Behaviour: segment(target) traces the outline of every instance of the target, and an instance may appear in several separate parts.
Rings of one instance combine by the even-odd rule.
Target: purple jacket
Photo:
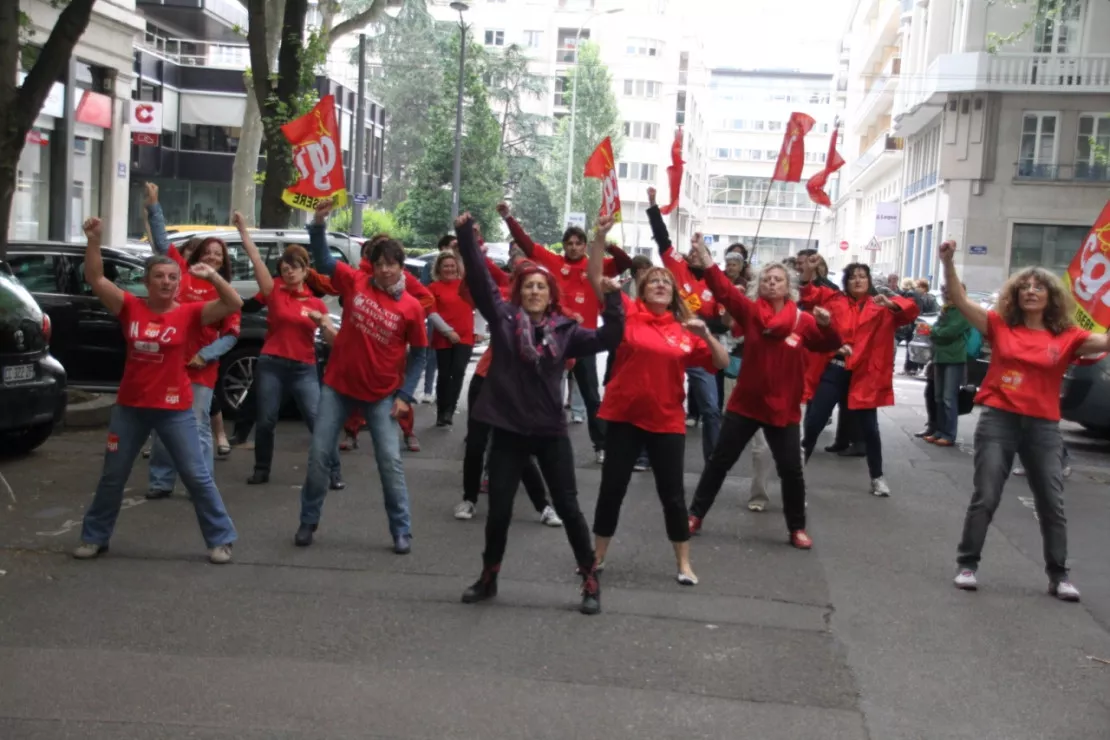
[[[468,224],[457,230],[458,246],[465,268],[465,278],[476,307],[488,323],[492,350],[491,364],[477,401],[470,412],[477,421],[518,434],[551,437],[568,435],[563,403],[562,382],[567,360],[617,349],[623,335],[624,316],[619,292],[606,295],[602,313],[603,326],[596,330],[582,328],[578,323],[564,316],[556,317],[552,333],[554,340],[537,362],[529,362],[521,353],[517,331],[522,322],[522,308],[503,299],[491,276],[474,238],[472,225]]]

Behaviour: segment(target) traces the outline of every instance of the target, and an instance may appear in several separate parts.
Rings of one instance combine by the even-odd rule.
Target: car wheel
[[[245,405],[248,401],[248,394],[253,383],[255,370],[260,350],[258,346],[238,347],[226,355],[221,364],[221,370],[216,392],[220,394],[220,400],[225,419],[236,421],[246,413]]]
[[[43,444],[51,435],[54,429],[54,425],[52,421],[4,434],[4,451],[18,455],[28,454]]]

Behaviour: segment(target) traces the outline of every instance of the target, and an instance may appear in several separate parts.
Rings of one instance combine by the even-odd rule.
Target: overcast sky
[[[704,18],[701,25],[706,29],[703,37],[711,65],[747,68],[796,68],[805,71],[834,73],[836,69],[836,52],[842,32],[846,26],[848,13],[855,7],[855,0],[702,0]]]

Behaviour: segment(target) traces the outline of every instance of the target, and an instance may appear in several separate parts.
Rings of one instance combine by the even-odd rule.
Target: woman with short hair
[[[426,286],[434,298],[437,311],[450,328],[446,333],[435,329],[432,338],[432,346],[435,351],[437,376],[436,391],[437,414],[436,427],[452,426],[454,416],[475,341],[474,328],[474,309],[468,295],[462,291],[464,273],[461,262],[456,252],[445,249],[437,255],[432,268],[433,280]]]
[[[1026,471],[1042,536],[1045,565],[1050,594],[1064,601],[1080,601],[1079,591],[1070,581],[1067,559],[1067,529],[1063,498],[1063,442],[1059,427],[1061,386],[1068,366],[1082,356],[1110,352],[1110,334],[1094,334],[1073,324],[1074,301],[1056,276],[1041,267],[1026,268],[1011,276],[1001,289],[995,310],[988,310],[968,298],[954,263],[955,241],[945,241],[939,248],[951,302],[992,347],[988,370],[974,402],[984,407],[974,433],[974,491],[966,513],[957,559],[959,570],[953,585],[962,590],[977,590],[977,572],[986,536],[1016,456],[1020,457]]]
[[[242,308],[242,298],[207,262],[198,262],[189,269],[193,281],[208,281],[217,297],[207,302],[178,300],[181,273],[179,262],[160,254],[147,259],[144,281],[148,294],[145,299],[124,291],[105,277],[101,250],[101,221],[90,217],[83,226],[88,242],[84,259],[84,277],[91,290],[109,312],[118,317],[128,352],[110,423],[103,469],[92,501],[84,517],[80,545],[72,552],[76,559],[93,559],[107,550],[121,507],[124,489],[135,459],[152,430],[157,432],[160,446],[164,449],[185,483],[212,563],[221,564],[231,561],[231,546],[238,536],[218,491],[200,439],[197,416],[192,412],[194,387],[185,368],[188,352],[202,341],[203,328],[223,322]]]

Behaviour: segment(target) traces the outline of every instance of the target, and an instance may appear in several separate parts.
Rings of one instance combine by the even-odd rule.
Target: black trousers
[[[824,373],[807,410],[805,421],[805,431],[802,443],[806,461],[811,456],[819,436],[829,419],[835,406],[845,398],[851,383],[851,372],[839,365],[830,362]],[[865,444],[869,471],[872,479],[882,477],[883,471],[882,445],[878,422],[877,409],[848,410],[848,416],[854,420],[854,427]]]
[[[781,482],[783,506],[787,527],[792,532],[806,527],[806,494],[801,454],[799,450],[800,430],[797,424],[784,427],[771,426],[750,418],[725,411],[718,443],[704,469],[696,490],[690,513],[702,519],[707,515],[715,500],[728,473],[738,460],[744,449],[756,432],[762,429],[776,465],[776,469]]]
[[[436,350],[437,373],[436,388],[437,409],[440,415],[449,415],[454,413],[461,393],[467,367],[473,350],[473,345],[460,344],[453,345],[449,348]]]
[[[590,355],[577,358],[572,373],[587,411],[588,432],[595,450],[604,450],[605,432],[605,422],[597,417],[600,404],[600,395],[596,360],[596,356]]]
[[[492,428],[468,415],[467,431],[464,450],[463,473],[463,482],[464,500],[477,504],[485,463],[485,457]],[[526,492],[536,511],[541,513],[547,505],[546,491],[541,473],[534,459],[529,457],[522,471],[522,481]],[[468,409],[473,409],[485,380],[483,376],[473,375],[468,391]]]
[[[935,376],[936,362],[930,363],[926,372],[925,403],[927,418],[926,426],[929,431],[937,431],[937,404],[935,394]]]
[[[686,542],[690,537],[683,479],[684,466],[685,434],[652,433],[628,423],[608,422],[605,447],[606,455],[602,468],[601,486],[596,506],[593,531],[597,536],[612,537],[617,527],[620,510],[628,488],[635,463],[645,449],[655,479],[657,492],[663,507],[668,539],[673,542]]]
[[[595,558],[588,525],[578,503],[574,467],[573,449],[568,437],[544,437],[519,434],[495,427],[492,431],[491,452],[489,464],[489,510],[485,531],[484,565],[490,567],[501,564],[505,552],[515,494],[520,484],[525,464],[534,455],[544,478],[550,486],[553,507],[564,523],[564,528],[578,566],[586,570],[592,568]]]

